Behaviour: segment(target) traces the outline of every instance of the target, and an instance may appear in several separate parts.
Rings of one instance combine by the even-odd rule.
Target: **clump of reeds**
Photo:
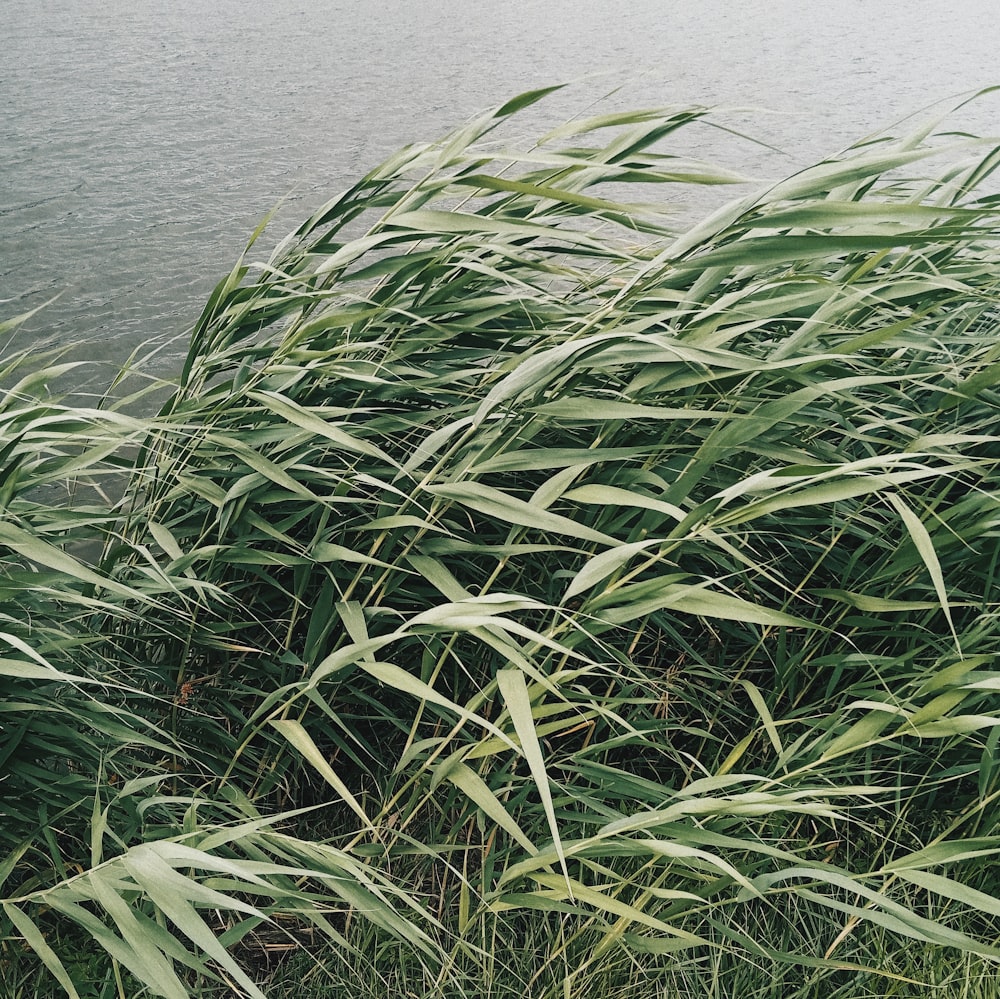
[[[718,184],[736,176],[670,156],[671,133],[711,117],[701,108],[607,115],[555,130],[529,152],[485,151],[478,139],[542,94],[525,95],[440,142],[408,148],[318,211],[259,268],[240,263],[216,290],[195,327],[176,393],[151,422],[43,402],[28,381],[2,401],[0,612],[14,706],[4,714],[4,964],[12,981],[41,961],[68,994],[258,994],[253,942],[280,933],[344,987],[369,979],[405,994],[654,995],[720,987],[729,994],[832,995],[878,975],[893,988],[913,977],[908,947],[996,960],[997,686],[998,470],[997,203],[987,184],[999,157],[992,145],[917,135],[868,142],[727,206],[680,234],[648,204],[648,186]],[[85,481],[87,502],[37,500],[45,484]],[[100,476],[128,476],[124,501],[101,504]],[[102,536],[104,556],[92,566],[72,552]],[[108,956],[83,968],[83,939]],[[623,201],[622,185],[639,185],[643,205]]]

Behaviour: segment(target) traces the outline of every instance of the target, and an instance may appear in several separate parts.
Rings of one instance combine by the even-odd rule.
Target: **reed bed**
[[[678,233],[656,205],[739,176],[670,154],[676,132],[725,120],[703,108],[671,108],[579,119],[514,152],[490,133],[546,93],[525,94],[440,141],[406,148],[314,214],[261,265],[249,250],[207,302],[170,400],[150,419],[135,419],[136,398],[87,409],[50,398],[43,387],[61,372],[17,356],[4,361],[0,407],[0,670],[11,694],[1,709],[0,978],[9,997],[250,996],[863,996],[985,995],[997,960],[1000,773],[997,644],[1000,219],[990,182],[1000,154],[994,143],[922,129],[900,138],[877,137],[731,203]]]

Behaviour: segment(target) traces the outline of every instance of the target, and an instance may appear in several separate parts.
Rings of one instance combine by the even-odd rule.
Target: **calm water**
[[[619,6],[600,0],[396,0],[42,0],[0,0],[4,41],[0,73],[0,317],[10,316],[57,294],[60,299],[30,325],[27,336],[39,344],[86,344],[86,355],[97,362],[119,362],[137,345],[184,332],[217,278],[227,271],[260,217],[286,195],[271,242],[324,200],[407,141],[435,137],[471,114],[526,89],[597,73],[611,74],[570,89],[539,112],[549,123],[585,109],[589,101],[620,86],[604,108],[699,103],[779,112],[736,112],[730,120],[786,151],[771,157],[752,147],[720,149],[706,133],[692,135],[707,157],[724,156],[763,175],[786,172],[933,101],[1000,81],[1000,17],[986,0],[940,3],[929,0],[809,2],[786,0],[632,0]],[[956,120],[980,133],[1000,133],[1000,101],[989,97]],[[174,364],[179,346],[159,363]]]

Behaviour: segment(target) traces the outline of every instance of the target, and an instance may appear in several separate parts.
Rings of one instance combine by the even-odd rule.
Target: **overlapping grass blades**
[[[217,986],[256,995],[253,942],[270,919],[294,919],[290,935],[341,988],[438,995],[705,994],[739,980],[744,994],[847,995],[877,974],[879,994],[920,994],[912,947],[963,952],[970,963],[996,961],[997,747],[997,370],[996,148],[967,140],[876,139],[734,203],[680,235],[649,204],[651,185],[719,184],[736,176],[669,155],[672,132],[711,119],[699,108],[605,116],[557,130],[526,154],[481,144],[485,134],[543,94],[523,96],[439,143],[409,148],[322,208],[256,270],[241,262],[216,290],[195,328],[178,389],[152,422],[40,403],[24,384],[4,401],[4,553],[5,676],[17,687],[17,726],[4,721],[5,779],[5,974],[19,983],[26,962],[42,961],[69,994],[211,994]],[[123,501],[37,500],[46,482],[123,473]],[[83,969],[80,939],[94,940],[109,957]],[[79,555],[98,536],[106,540],[98,565]]]

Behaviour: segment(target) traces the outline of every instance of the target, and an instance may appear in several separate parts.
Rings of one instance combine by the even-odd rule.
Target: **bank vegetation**
[[[696,107],[581,118],[513,152],[494,130],[544,95],[520,97],[440,141],[409,147],[320,209],[259,265],[252,246],[207,302],[170,395],[127,368],[99,406],[58,401],[46,388],[74,372],[18,353],[1,362],[0,435],[0,980],[5,997],[253,996],[814,997],[993,995],[1000,923],[1000,683],[997,573],[1000,569],[1000,215],[991,184],[997,146],[926,127],[900,138],[876,137],[772,185],[752,185],[702,221],[678,228],[665,206],[740,177],[670,152],[679,131],[725,126],[725,117]]]

